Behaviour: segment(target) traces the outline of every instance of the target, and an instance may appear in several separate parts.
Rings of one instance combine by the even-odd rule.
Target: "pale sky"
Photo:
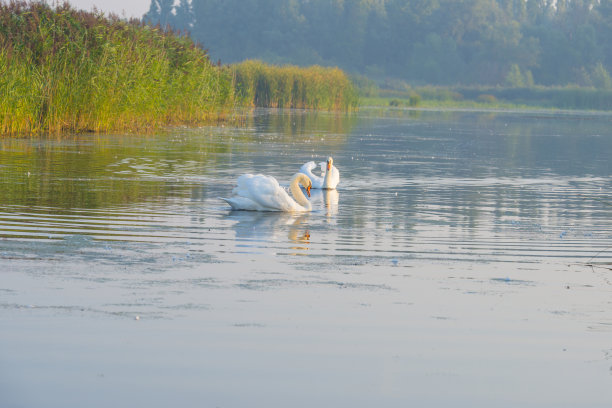
[[[122,17],[124,11],[127,18],[132,17],[141,18],[148,10],[152,0],[67,0],[75,9],[82,9],[87,11],[91,11],[94,5],[100,10],[106,13],[113,12]]]

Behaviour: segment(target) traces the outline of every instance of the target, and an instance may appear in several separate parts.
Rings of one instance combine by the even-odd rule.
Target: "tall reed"
[[[230,67],[234,77],[237,101],[242,104],[259,107],[325,109],[325,110],[348,111],[355,109],[358,104],[358,98],[357,91],[348,77],[343,71],[337,68],[328,68],[317,66],[302,68],[290,65],[284,66],[269,65],[257,60],[248,60]]]
[[[126,21],[114,16],[105,17],[101,12],[76,11],[67,3],[53,8],[42,2],[11,1],[7,3],[0,2],[0,135],[12,134],[76,132],[141,131],[166,125],[198,123],[226,115],[235,105],[290,108],[305,108],[349,111],[357,107],[357,93],[348,77],[338,68],[273,66],[250,60],[234,66],[224,67],[213,64],[204,50],[187,36],[165,29],[145,25],[137,20]]]
[[[8,4],[0,3],[0,134],[15,134],[41,132],[139,130],[170,124],[198,122],[218,115],[233,106],[233,91],[230,73],[211,63],[207,54],[188,37],[157,27],[146,26],[135,20],[128,22],[112,16],[107,18],[100,12],[93,13],[74,10],[66,3],[54,9],[42,2],[28,3],[21,1],[12,1]]]

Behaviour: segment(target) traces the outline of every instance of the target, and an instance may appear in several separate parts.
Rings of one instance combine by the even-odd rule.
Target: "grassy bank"
[[[197,122],[218,114],[232,104],[231,78],[228,74],[211,63],[205,52],[187,37],[180,37],[173,33],[142,25],[136,21],[129,22],[95,13],[76,11],[66,4],[53,9],[43,3],[12,2],[0,5],[0,95],[0,133],[7,134],[41,132],[140,130],[166,124]]]
[[[315,66],[304,68],[293,66],[271,66],[255,60],[249,60],[230,66],[235,79],[236,98],[239,103],[246,106],[251,106],[281,108],[308,108],[325,110],[348,111],[357,108],[358,102],[357,92],[347,75],[338,68],[327,68]]]
[[[502,87],[492,88],[456,88],[455,91],[465,99],[481,101],[489,99],[493,102],[511,103],[548,108],[609,111],[612,110],[612,89],[598,89],[591,87],[581,87],[575,86],[553,87],[534,86],[527,88],[506,88]]]
[[[478,108],[501,109],[555,109],[612,111],[612,90],[573,86],[559,87],[549,87],[535,86],[527,88],[489,87],[443,87],[426,86],[402,89],[378,89],[373,92],[369,90],[368,95],[361,98],[363,105],[432,108]]]
[[[140,131],[176,124],[197,124],[227,115],[235,106],[288,107],[339,110],[349,110],[357,105],[356,93],[346,75],[338,69],[320,68],[275,67],[252,61],[229,67],[222,67],[212,63],[204,50],[187,36],[143,24],[137,20],[127,21],[100,13],[77,11],[66,4],[53,8],[41,2],[14,1],[8,4],[0,3],[0,123],[0,135],[14,134],[79,132]]]

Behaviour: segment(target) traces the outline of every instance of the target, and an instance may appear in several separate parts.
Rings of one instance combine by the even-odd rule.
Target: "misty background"
[[[351,73],[364,75],[372,79],[397,78],[416,84],[463,85],[498,85],[519,87],[535,85],[573,85],[611,88],[612,42],[612,0],[284,0],[153,0],[143,20],[187,31],[207,49],[213,59],[229,63],[255,58],[271,63],[306,65],[318,64],[339,66]]]

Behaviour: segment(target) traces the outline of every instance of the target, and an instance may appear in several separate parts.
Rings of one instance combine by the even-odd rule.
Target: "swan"
[[[307,175],[312,181],[313,188],[320,189],[335,189],[340,180],[339,170],[334,166],[332,157],[328,157],[326,164],[325,162],[320,163],[322,176],[317,176],[312,173],[312,171],[316,166],[314,161],[307,162],[300,168],[300,172]]]
[[[311,211],[312,207],[310,202],[303,193],[300,188],[300,184],[305,187],[309,198],[312,185],[311,180],[305,175],[301,173],[296,173],[292,178],[289,189],[295,199],[291,198],[285,189],[281,187],[274,177],[259,174],[255,175],[251,174],[245,174],[240,176],[237,181],[237,186],[233,189],[231,198],[220,198],[227,202],[234,210],[267,211],[279,211],[290,212]]]
[[[300,172],[305,174],[312,180],[313,188],[320,189],[335,189],[339,182],[340,177],[338,169],[333,164],[333,160],[330,156],[327,161],[320,163],[322,176],[317,176],[312,173],[312,171],[317,165],[312,161],[306,163],[300,168]]]

